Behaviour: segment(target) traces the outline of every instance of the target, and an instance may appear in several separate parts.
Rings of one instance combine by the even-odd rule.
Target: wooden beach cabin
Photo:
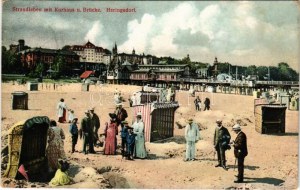
[[[145,125],[144,127],[145,139],[146,142],[151,142],[168,138],[173,137],[174,129],[174,120],[175,112],[176,110],[179,106],[178,102],[167,102],[165,103],[149,103],[145,104],[137,105],[133,107],[133,112],[134,120],[139,111],[142,115],[142,119]]]
[[[266,104],[262,104],[260,105],[256,105],[255,108],[255,130],[260,133],[262,134],[281,133],[285,133],[285,115],[286,109],[287,107],[282,105]]]

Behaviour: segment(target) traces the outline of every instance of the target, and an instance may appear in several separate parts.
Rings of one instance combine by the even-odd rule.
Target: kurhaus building
[[[80,61],[81,62],[100,63],[109,64],[111,59],[111,52],[108,50],[101,47],[96,46],[92,43],[88,41],[86,44],[82,45],[76,45],[70,46],[70,50],[74,52],[80,56],[79,62]]]

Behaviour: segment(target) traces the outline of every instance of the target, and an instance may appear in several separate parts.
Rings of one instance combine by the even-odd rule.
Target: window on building
[[[173,75],[171,75],[171,79],[175,79],[175,76]]]

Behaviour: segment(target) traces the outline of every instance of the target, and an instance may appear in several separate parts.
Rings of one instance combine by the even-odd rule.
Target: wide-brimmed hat
[[[193,118],[190,118],[186,121],[190,122],[193,122]]]
[[[222,123],[222,120],[221,119],[217,119],[216,122],[217,123]]]
[[[85,112],[85,114],[89,113],[89,110],[85,110],[84,114]]]
[[[109,116],[113,119],[117,118],[117,115],[114,113],[109,113]]]
[[[235,124],[232,128],[233,131],[237,131],[241,130],[241,128],[239,124]]]

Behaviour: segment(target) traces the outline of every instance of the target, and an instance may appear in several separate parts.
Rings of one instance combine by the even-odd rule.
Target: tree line
[[[6,47],[2,46],[2,73],[9,74],[24,74],[27,76],[35,78],[48,75],[51,75],[51,78],[58,78],[68,72],[67,66],[65,61],[63,57],[59,55],[55,57],[50,69],[48,65],[40,62],[33,68],[29,69],[27,65],[23,63],[22,64],[21,55],[12,52],[6,49]],[[258,66],[254,65],[246,66],[241,66],[233,65],[227,62],[223,63],[219,61],[217,68],[218,74],[222,73],[226,73],[234,77],[242,78],[242,76],[246,77],[249,75],[256,75],[259,80],[264,80],[268,79],[276,81],[299,81],[299,73],[289,66],[288,63],[282,62],[278,63],[277,67],[273,66]],[[190,60],[189,55],[181,59],[175,59],[171,57],[160,57],[159,60],[164,60],[168,64],[186,64],[190,66],[191,76],[193,77],[197,77],[196,72],[197,69],[206,68],[208,69],[208,75],[213,77],[213,65],[206,63],[198,62],[194,62]],[[236,69],[238,72],[238,76],[236,76]]]

